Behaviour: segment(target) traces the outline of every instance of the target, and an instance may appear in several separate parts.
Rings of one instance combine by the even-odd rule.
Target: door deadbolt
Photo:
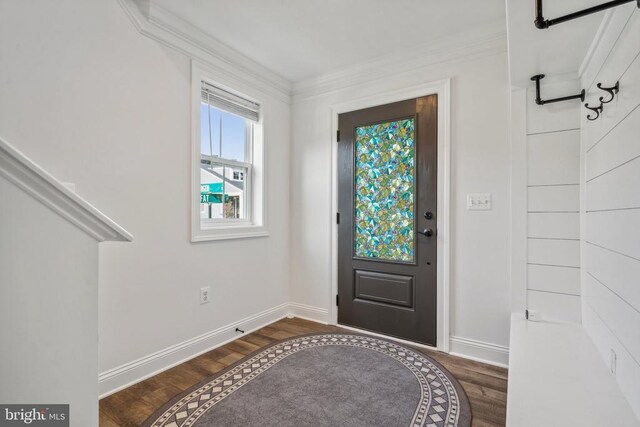
[[[427,220],[431,220],[433,217],[433,213],[430,211],[426,211],[428,212],[425,212],[424,216]]]

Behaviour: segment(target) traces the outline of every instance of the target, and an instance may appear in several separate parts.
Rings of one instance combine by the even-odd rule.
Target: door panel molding
[[[331,227],[331,284],[329,300],[329,320],[331,324],[337,324],[337,308],[335,304],[335,296],[338,291],[338,226],[335,220],[338,209],[338,148],[337,135],[339,114],[435,94],[438,96],[437,177],[437,235],[437,349],[449,353],[450,281],[450,163],[451,156],[450,139],[450,78],[423,84],[331,105],[332,127],[332,157],[331,190],[332,210],[329,216]]]
[[[355,270],[354,286],[355,288],[355,298],[361,300],[369,301],[408,308],[413,308],[415,291],[414,288],[414,277],[410,276],[359,270]]]

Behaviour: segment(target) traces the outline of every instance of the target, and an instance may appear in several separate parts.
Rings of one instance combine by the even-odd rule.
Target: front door
[[[437,201],[437,95],[418,98],[339,115],[338,182],[339,187],[338,264],[338,323],[436,346],[436,294],[437,264],[436,223]]]

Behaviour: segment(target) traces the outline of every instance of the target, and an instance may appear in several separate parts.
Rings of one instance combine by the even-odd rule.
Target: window
[[[192,240],[196,241],[265,235],[262,184],[264,173],[261,162],[255,161],[262,158],[262,128],[260,103],[207,79],[200,73],[194,72],[193,78],[194,92],[198,90],[197,103],[194,99],[194,169],[193,173],[195,190],[192,211]]]

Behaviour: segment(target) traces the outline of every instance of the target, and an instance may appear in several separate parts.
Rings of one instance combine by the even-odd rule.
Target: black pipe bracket
[[[535,82],[536,86],[536,97],[535,101],[537,105],[542,105],[576,99],[579,99],[582,103],[585,98],[585,91],[583,88],[580,93],[580,94],[544,100],[541,98],[540,81],[546,76],[543,74],[537,74],[539,75],[532,76],[531,80]]]
[[[622,5],[627,3],[636,2],[639,9],[640,7],[640,0],[615,0],[611,1],[579,11],[562,16],[558,18],[550,19],[545,19],[543,15],[543,0],[535,0],[535,18],[534,23],[537,29],[547,29],[555,25],[575,19]]]

